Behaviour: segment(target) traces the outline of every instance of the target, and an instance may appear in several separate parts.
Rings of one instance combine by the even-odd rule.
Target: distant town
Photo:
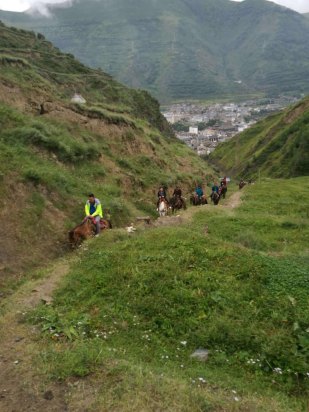
[[[267,98],[250,100],[239,103],[220,103],[208,105],[195,103],[177,103],[165,108],[162,112],[165,117],[172,126],[178,138],[194,150],[201,156],[206,156],[210,154],[219,143],[226,141],[254,124],[259,120],[273,113],[278,112],[290,105],[295,103],[300,99],[297,97],[285,96],[281,96],[276,98]]]

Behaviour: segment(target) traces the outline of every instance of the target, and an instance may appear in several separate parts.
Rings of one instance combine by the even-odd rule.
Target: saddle
[[[100,221],[100,229],[102,230],[106,229],[110,227],[110,225],[108,221],[108,220],[101,218]],[[96,224],[95,219],[91,217],[90,220],[91,218],[91,220],[94,225]]]

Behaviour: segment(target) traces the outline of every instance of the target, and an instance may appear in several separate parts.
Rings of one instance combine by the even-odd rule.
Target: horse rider
[[[182,196],[182,191],[180,187],[178,186],[176,186],[175,190],[174,188],[173,196],[175,197],[179,197],[181,200]]]
[[[203,198],[204,194],[203,190],[201,186],[202,185],[198,185],[195,190],[195,195],[197,196],[199,200]]]
[[[178,197],[181,200],[183,208],[187,208],[186,207],[185,199],[182,196],[182,190],[179,186],[175,186],[177,187],[175,188],[173,194],[173,198],[175,201]]]
[[[219,194],[219,187],[217,182],[214,182],[213,187],[212,185],[212,189],[211,198],[213,198],[213,194],[215,193]]]
[[[221,181],[221,187],[223,182],[223,186],[227,186],[227,178],[225,175],[224,177]]]
[[[96,226],[96,235],[97,237],[100,233],[100,219],[103,218],[102,206],[99,200],[100,199],[95,198],[94,194],[92,193],[88,195],[88,199],[85,205],[85,210],[86,218],[90,218],[88,217],[94,218],[94,219]]]
[[[157,211],[159,206],[160,200],[161,199],[163,198],[166,202],[168,205],[168,203],[166,195],[166,192],[164,188],[162,187],[160,187],[158,192],[157,195],[158,199],[157,200]]]

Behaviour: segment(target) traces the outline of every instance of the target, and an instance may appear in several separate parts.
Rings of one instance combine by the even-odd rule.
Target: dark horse
[[[242,189],[246,184],[247,183],[243,180],[242,179],[239,183],[239,189]]]
[[[169,203],[172,210],[172,212],[173,214],[175,210],[179,210],[182,209],[186,210],[186,204],[185,200],[181,197],[177,195],[174,195],[170,200],[170,202]]]
[[[221,198],[225,199],[227,191],[227,186],[223,185],[221,188],[220,197],[223,197]]]
[[[220,199],[220,195],[216,192],[212,192],[211,197],[211,199],[214,204],[214,205],[218,205]]]
[[[83,241],[89,238],[90,237],[94,236],[96,229],[95,220],[92,218],[85,218],[82,223],[78,225],[69,232],[69,240],[71,244],[72,247],[76,247]],[[111,229],[112,227],[110,220],[102,219],[100,223],[101,227],[101,231],[107,229]]]
[[[209,203],[208,202],[206,196],[204,195],[200,197],[195,193],[193,193],[190,197],[190,203],[195,206],[201,205],[205,205]]]

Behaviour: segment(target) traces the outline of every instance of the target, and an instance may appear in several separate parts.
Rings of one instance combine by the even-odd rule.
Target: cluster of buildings
[[[296,102],[299,98],[287,96],[276,97],[278,98],[266,99],[259,99],[247,101],[239,103],[218,103],[207,106],[196,103],[178,103],[168,107],[162,113],[172,125],[178,138],[184,142],[201,156],[210,154],[218,144],[231,138],[238,133],[243,131],[264,117],[272,113],[277,112]]]

